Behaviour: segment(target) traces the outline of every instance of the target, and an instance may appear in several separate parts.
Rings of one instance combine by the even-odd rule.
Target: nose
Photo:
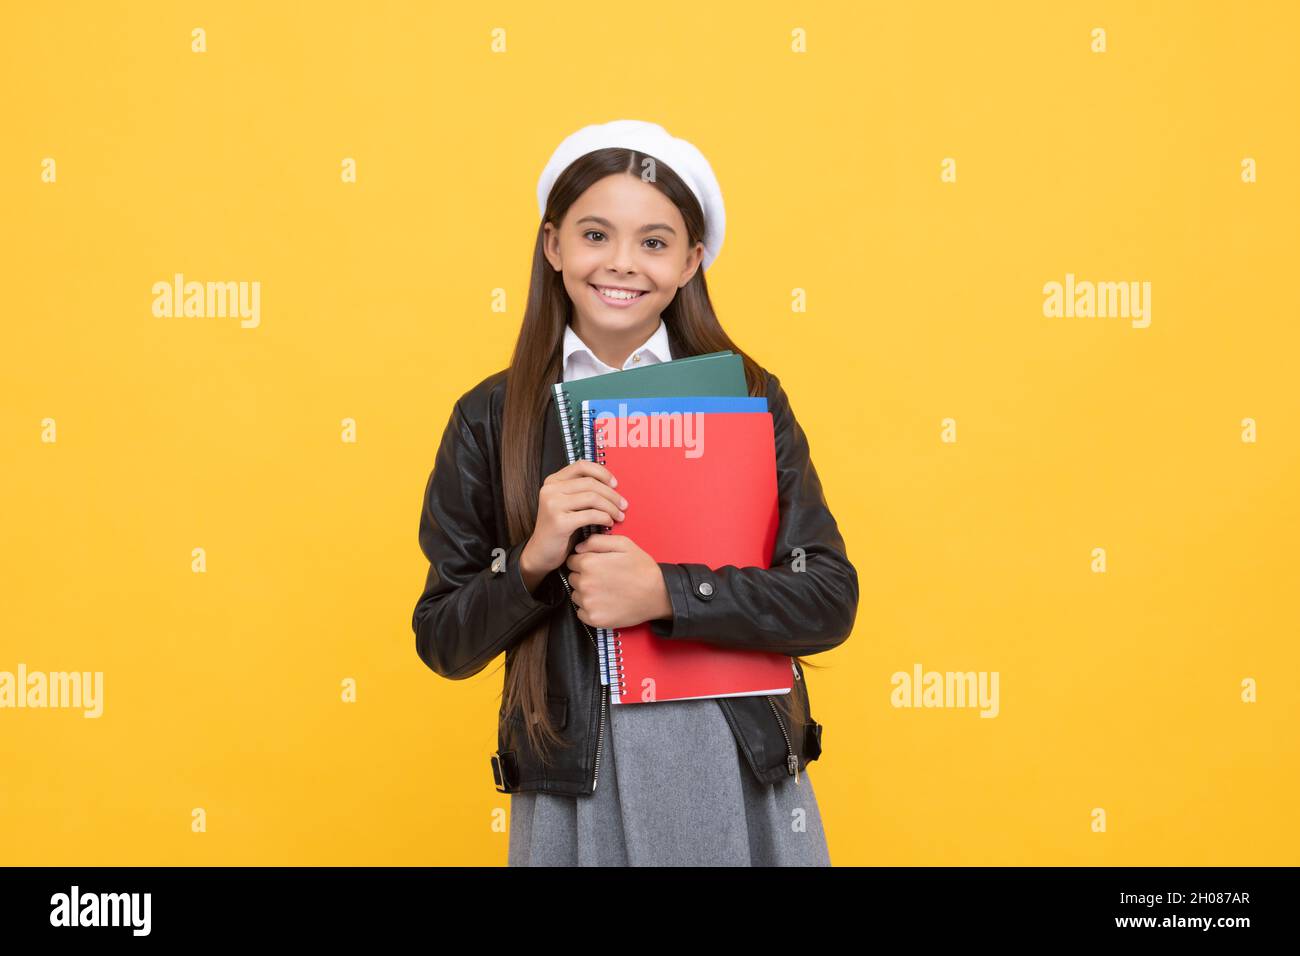
[[[608,267],[612,270],[622,275],[635,271],[634,262],[634,240],[626,240],[618,243],[611,243],[611,252]]]

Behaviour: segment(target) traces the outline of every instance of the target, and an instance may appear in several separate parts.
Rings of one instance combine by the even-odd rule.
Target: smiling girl
[[[413,621],[421,659],[444,677],[467,678],[504,650],[507,657],[500,732],[522,780],[503,768],[498,788],[511,793],[509,865],[830,865],[828,846],[807,763],[819,755],[821,726],[811,719],[800,655],[828,650],[849,637],[857,605],[859,584],[807,453],[809,449],[778,380],[731,342],[714,313],[703,274],[721,247],[725,220],[720,191],[707,160],[690,144],[649,123],[625,120],[583,128],[560,144],[539,181],[540,224],[525,315],[509,368],[486,379],[458,402],[427,489],[419,536],[431,571]],[[726,349],[742,356],[750,395],[767,396],[776,434],[781,519],[773,568],[740,568],[661,564],[616,529],[626,510],[637,507],[617,490],[617,476],[592,461],[546,470],[543,437],[552,384]],[[644,623],[662,638],[711,640],[727,646],[782,651],[796,662],[791,694],[754,697],[662,701],[636,705],[587,707],[595,662],[584,631]],[[507,582],[477,570],[501,540],[508,539]],[[579,791],[573,780],[586,779],[588,744],[595,753],[599,784]],[[579,529],[596,523],[613,529],[580,541]],[[493,401],[501,404],[499,437],[493,431]],[[794,553],[804,553],[807,568],[795,567]],[[558,764],[544,761],[558,748]]]

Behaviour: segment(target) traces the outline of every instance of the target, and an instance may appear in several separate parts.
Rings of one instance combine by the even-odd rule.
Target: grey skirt
[[[508,866],[830,866],[828,847],[810,775],[804,770],[773,785],[760,783],[749,768],[716,699],[704,699],[609,706],[596,790],[592,795],[564,796],[533,791],[511,795]]]

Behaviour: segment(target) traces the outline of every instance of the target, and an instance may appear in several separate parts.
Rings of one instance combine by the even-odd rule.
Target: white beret
[[[607,147],[629,148],[645,153],[664,163],[686,183],[702,207],[705,222],[704,249],[701,268],[707,269],[720,251],[725,231],[725,212],[719,184],[706,158],[692,143],[672,136],[661,125],[637,120],[616,120],[607,123],[587,126],[571,134],[560,143],[543,170],[538,183],[539,214],[544,215],[550,192],[556,180],[573,161],[590,152]]]

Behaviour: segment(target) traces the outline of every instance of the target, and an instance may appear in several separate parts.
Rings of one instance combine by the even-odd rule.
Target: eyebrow
[[[609,221],[598,216],[592,215],[588,215],[583,217],[576,221],[575,225],[588,221],[592,221],[612,231],[616,231],[616,227]],[[638,232],[643,233],[654,231],[663,230],[675,236],[676,232],[671,226],[665,223],[654,223],[643,226]]]

